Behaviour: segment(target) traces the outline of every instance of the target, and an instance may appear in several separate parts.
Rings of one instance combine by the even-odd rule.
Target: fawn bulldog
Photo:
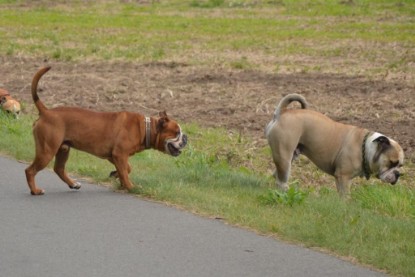
[[[21,111],[21,107],[19,102],[10,95],[9,92],[3,89],[0,89],[0,108],[8,113],[13,114],[17,119],[19,116]]]
[[[41,170],[55,157],[54,172],[72,189],[80,189],[80,184],[69,178],[65,170],[65,164],[68,158],[71,147],[108,160],[115,165],[117,175],[120,179],[121,184],[124,188],[129,190],[133,188],[128,176],[131,170],[128,160],[129,156],[147,149],[152,148],[173,156],[178,156],[187,143],[187,137],[182,131],[178,123],[168,117],[165,112],[161,112],[159,117],[146,117],[138,113],[126,112],[99,112],[73,107],[60,107],[49,109],[40,101],[37,92],[37,86],[40,79],[51,67],[44,67],[37,72],[32,81],[31,92],[34,103],[39,112],[39,119],[33,124],[33,132],[36,150],[34,161],[25,171],[28,184],[32,195],[42,195],[45,191],[37,187],[35,183],[35,175]]]
[[[303,154],[322,170],[335,177],[337,189],[340,195],[345,196],[349,194],[350,190],[349,182],[355,177],[359,176],[368,178],[372,175],[387,183],[395,184],[400,176],[399,167],[403,166],[404,152],[397,142],[379,133],[357,127],[336,122],[318,112],[307,109],[308,105],[304,97],[297,94],[291,94],[284,97],[277,106],[272,120],[268,124],[265,130],[267,139],[272,151],[273,160],[276,166],[275,176],[277,186],[285,191],[288,187],[287,183],[290,173],[291,163],[299,154]],[[293,100],[301,103],[301,109],[285,109]]]

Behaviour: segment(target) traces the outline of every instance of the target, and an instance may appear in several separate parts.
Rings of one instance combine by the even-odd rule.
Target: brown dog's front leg
[[[133,184],[130,181],[128,176],[131,169],[130,165],[128,163],[128,155],[123,155],[117,156],[113,156],[112,160],[110,160],[115,166],[117,170],[117,176],[119,177],[121,184],[125,189],[130,190],[133,188]]]
[[[109,177],[114,178],[119,178],[119,176],[117,170],[113,171],[111,171],[109,175]],[[129,163],[128,164],[128,174],[132,173],[131,172],[131,167]],[[111,159],[109,159],[110,162],[115,165],[114,161]]]

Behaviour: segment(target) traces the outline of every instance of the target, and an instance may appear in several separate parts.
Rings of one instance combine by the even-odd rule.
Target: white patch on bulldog
[[[18,120],[20,112],[20,107],[15,103],[13,103],[12,113],[13,113]]]
[[[382,134],[375,132],[366,139],[365,145],[366,151],[366,155],[365,157],[368,162],[372,170],[372,165],[373,161],[372,160],[376,153],[377,149],[377,144],[373,141],[382,136],[384,136]]]

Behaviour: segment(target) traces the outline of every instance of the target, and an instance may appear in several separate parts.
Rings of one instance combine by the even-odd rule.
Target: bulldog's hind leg
[[[281,135],[276,134],[273,138],[269,139],[269,146],[270,144],[273,159],[276,169],[274,173],[274,177],[276,178],[276,183],[277,187],[283,191],[285,191],[289,188],[288,184],[288,180],[290,176],[291,166],[293,159],[301,153],[301,147],[298,142],[288,138],[286,139]]]
[[[81,188],[81,184],[72,180],[67,174],[66,170],[65,169],[65,165],[67,161],[69,156],[70,148],[67,144],[62,144],[59,149],[55,157],[54,171],[60,178],[63,181],[68,185],[70,189],[75,189],[77,190]]]
[[[284,191],[285,191],[289,188],[288,184],[288,180],[290,175],[291,167],[291,162],[293,158],[293,154],[294,152],[282,150],[278,151],[272,154],[274,154],[274,163],[276,167],[276,169],[274,173],[274,177],[276,178],[276,184],[278,188]]]
[[[277,187],[283,191],[284,191],[288,190],[289,186],[288,185],[288,181],[290,174],[291,165],[290,161],[279,161],[278,164],[274,164],[276,165],[276,169],[274,173],[274,177],[276,178],[276,183]]]

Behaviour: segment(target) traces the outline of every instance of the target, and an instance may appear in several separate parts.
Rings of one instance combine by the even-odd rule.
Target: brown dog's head
[[[181,154],[181,150],[187,145],[187,136],[183,133],[179,124],[175,121],[171,119],[167,116],[166,112],[160,112],[159,117],[157,124],[157,131],[158,137],[157,149],[163,152],[173,156],[177,156]]]
[[[8,113],[13,115],[17,118],[18,118],[21,111],[20,103],[16,100],[12,98],[8,92],[6,90],[0,89],[0,105],[1,109]]]

